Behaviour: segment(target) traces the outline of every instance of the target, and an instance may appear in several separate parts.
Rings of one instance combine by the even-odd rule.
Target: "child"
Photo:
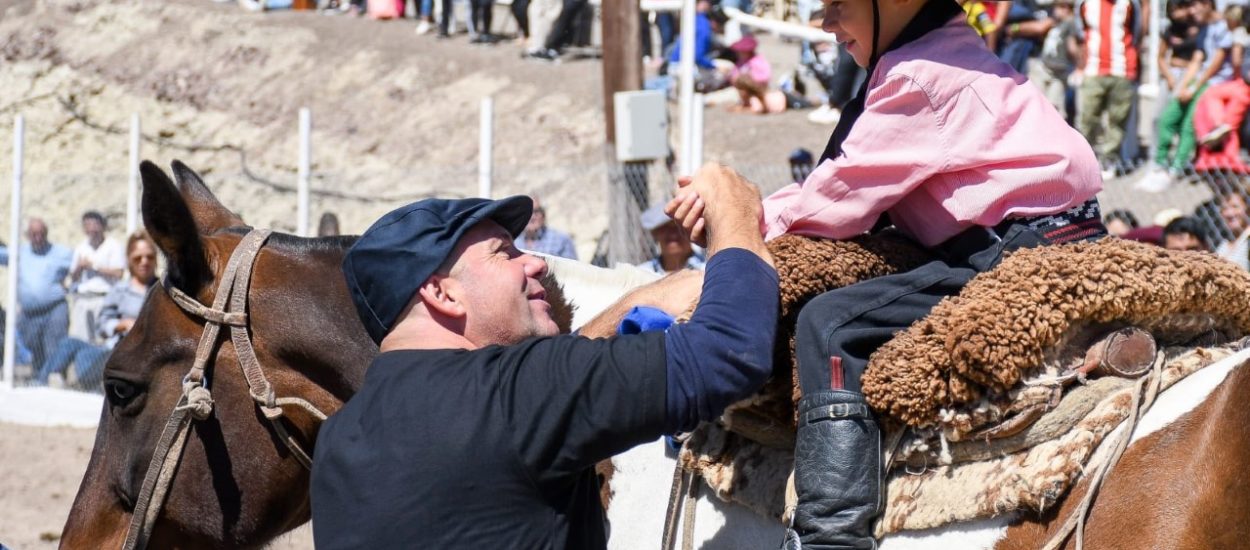
[[[855,100],[848,104],[814,172],[801,184],[790,185],[765,199],[762,227],[768,239],[791,233],[838,239],[853,237],[877,227],[882,216],[939,258],[912,271],[873,279],[820,295],[805,306],[798,317],[796,352],[802,396],[798,405],[799,424],[795,452],[795,488],[799,499],[784,548],[875,548],[872,525],[881,509],[882,459],[878,424],[861,394],[860,380],[872,351],[931,310],[942,298],[956,294],[975,275],[995,266],[1005,252],[1018,248],[1091,239],[1104,235],[1095,194],[1102,188],[1098,162],[1088,143],[1070,127],[1037,88],[991,53],[954,0],[836,0],[826,5],[825,31],[832,32],[870,76]],[[700,240],[702,201],[684,186],[668,206],[668,212]]]
[[[736,57],[735,64],[729,78],[730,84],[739,91],[740,102],[734,106],[734,110],[755,110],[762,115],[770,111],[767,99],[769,82],[771,78],[771,66],[767,59],[757,53],[758,44],[754,36],[748,35],[733,43],[729,48]]]

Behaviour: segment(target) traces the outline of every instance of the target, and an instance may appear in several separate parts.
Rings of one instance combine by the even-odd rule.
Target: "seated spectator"
[[[531,197],[534,204],[530,220],[522,234],[515,239],[516,246],[521,249],[569,259],[577,260],[577,253],[570,236],[562,232],[546,227],[545,211],[538,197]]]
[[[1238,190],[1232,190],[1220,196],[1220,218],[1223,222],[1225,227],[1233,237],[1231,240],[1221,240],[1215,248],[1216,255],[1235,263],[1244,269],[1250,269],[1250,226],[1247,216],[1247,204],[1246,199]]]
[[[122,278],[126,264],[125,253],[120,243],[106,235],[107,223],[103,215],[95,211],[87,211],[82,216],[81,221],[85,239],[73,250],[72,269],[69,275],[71,296],[70,327],[69,336],[94,343],[97,318],[111,287]]]
[[[637,266],[661,275],[688,268],[692,269],[703,270],[705,262],[703,256],[695,251],[692,244],[678,225],[664,213],[662,203],[651,207],[641,214],[640,221],[644,229],[649,231],[658,248],[658,254],[650,260],[641,263]]]
[[[1122,210],[1114,210],[1105,215],[1104,222],[1108,234],[1119,237],[1122,236],[1139,227],[1139,223],[1136,217],[1130,211]]]
[[[1246,12],[1242,6],[1230,5],[1225,12],[1225,20],[1232,30],[1233,44],[1229,57],[1234,69],[1233,76],[1226,82],[1212,86],[1199,98],[1194,115],[1194,129],[1199,141],[1195,170],[1222,170],[1242,173],[1250,172],[1250,168],[1243,163],[1240,153],[1240,135],[1236,130],[1241,127],[1250,103],[1249,66],[1245,62],[1246,46],[1250,44],[1250,35],[1242,22]]]
[[[1169,13],[1170,25],[1165,39],[1172,61],[1164,63],[1165,49],[1161,49],[1159,63],[1172,95],[1159,117],[1157,131],[1155,163],[1150,173],[1134,184],[1136,189],[1152,193],[1166,190],[1192,160],[1197,144],[1193,123],[1196,104],[1209,85],[1216,85],[1227,81],[1232,74],[1231,67],[1226,58],[1227,52],[1232,46],[1232,37],[1225,22],[1213,9],[1213,0],[1196,0],[1187,11],[1179,1]],[[1176,136],[1176,148],[1171,147]]]
[[[771,66],[766,58],[757,52],[758,42],[753,36],[748,35],[732,44],[729,48],[735,55],[735,65],[730,74],[729,80],[732,86],[738,91],[740,100],[738,104],[733,105],[730,109],[741,111],[749,110],[761,114],[765,114],[774,111],[784,110],[784,100],[778,105],[776,101],[769,98],[769,84],[772,74]]]
[[[130,277],[117,283],[110,289],[100,313],[97,332],[104,344],[96,345],[78,338],[70,337],[61,342],[37,374],[37,383],[46,385],[52,373],[63,374],[72,363],[75,367],[76,383],[79,388],[93,388],[100,383],[105,362],[112,348],[129,331],[138,315],[149,290],[156,280],[157,253],[155,245],[144,231],[140,230],[127,239],[126,254]]]
[[[1135,228],[1122,235],[1120,238],[1162,246],[1164,228],[1171,222],[1183,216],[1180,210],[1173,208],[1167,208],[1156,213],[1153,219],[1152,225]]]
[[[1170,222],[1163,228],[1162,241],[1164,248],[1171,250],[1194,251],[1211,251],[1203,236],[1201,227],[1193,217],[1180,217]]]

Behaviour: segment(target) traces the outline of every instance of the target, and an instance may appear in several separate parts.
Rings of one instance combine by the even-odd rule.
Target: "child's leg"
[[[927,314],[943,298],[957,293],[976,272],[935,261],[909,272],[874,279],[823,294],[802,308],[796,327],[796,353],[802,397],[799,403],[799,423],[795,453],[795,488],[799,499],[785,547],[812,550],[855,548],[874,548],[873,524],[882,507],[881,443],[877,423],[860,392],[860,378],[867,366],[870,354],[900,331]]]
[[[1233,128],[1232,134],[1236,134],[1238,129],[1244,120],[1246,115],[1247,109],[1250,108],[1250,86],[1243,80],[1239,78],[1235,78],[1229,85],[1229,94],[1227,98],[1226,115],[1225,122]]]
[[[1200,99],[1196,100],[1193,119],[1193,127],[1196,135],[1201,136],[1208,134],[1217,126],[1226,122],[1227,111],[1225,107],[1227,93],[1224,89],[1224,85],[1219,85],[1210,88]]]
[[[1157,137],[1155,161],[1159,166],[1169,166],[1170,153],[1173,140],[1179,131],[1179,126],[1184,117],[1184,109],[1177,99],[1170,99],[1160,114],[1157,126]]]
[[[1172,168],[1178,171],[1182,170],[1192,161],[1197,145],[1197,139],[1193,123],[1194,113],[1196,109],[1196,105],[1204,93],[1206,86],[1202,86],[1195,94],[1193,98],[1183,106],[1183,115],[1179,125],[1179,139],[1175,156],[1171,165]]]

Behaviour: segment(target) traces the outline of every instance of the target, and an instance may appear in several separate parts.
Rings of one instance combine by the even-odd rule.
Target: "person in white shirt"
[[[1250,224],[1248,220],[1246,198],[1236,190],[1232,190],[1220,196],[1220,216],[1232,236],[1232,240],[1219,243],[1216,248],[1217,255],[1238,265],[1244,269],[1250,269]]]
[[[117,241],[106,236],[107,223],[103,215],[95,211],[86,211],[82,217],[82,225],[86,238],[74,249],[70,274],[72,303],[69,336],[88,342],[97,343],[95,320],[104,304],[105,297],[114,284],[122,278],[126,265],[125,251]]]

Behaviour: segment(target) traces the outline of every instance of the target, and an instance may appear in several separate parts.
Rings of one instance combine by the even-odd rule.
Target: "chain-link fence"
[[[126,246],[126,174],[53,174],[27,173],[24,178],[22,259],[19,266],[17,304],[3,303],[4,312],[17,315],[17,350],[14,373],[16,386],[47,384],[89,389],[98,388],[98,373],[117,328],[117,318],[108,316],[108,327],[99,320],[111,287],[128,279],[133,271]],[[647,208],[665,203],[672,195],[676,179],[667,164],[656,162],[610,166],[605,163],[553,168],[533,166],[496,167],[495,197],[526,193],[542,197],[550,226],[573,235],[581,260],[605,266],[646,261],[657,254],[656,244],[640,219]],[[1189,170],[1172,176],[1163,190],[1146,180],[1154,173],[1148,164],[1137,164],[1108,173],[1100,199],[1104,216],[1114,213],[1140,227],[1164,225],[1177,216],[1193,217],[1208,248],[1236,239],[1234,232],[1244,231],[1245,201],[1234,201],[1239,208],[1225,208],[1230,193],[1246,197],[1246,175],[1234,170]],[[388,210],[425,197],[468,197],[477,194],[476,164],[463,163],[398,172],[355,174],[313,173],[311,209],[314,232],[322,215],[332,214],[341,233],[359,233]],[[293,233],[296,226],[294,183],[275,183],[244,174],[209,173],[205,182],[226,206],[234,210],[252,225]],[[112,264],[77,267],[74,249],[88,246],[82,215],[92,210],[106,221],[105,235],[112,250],[122,249],[122,259],[113,253]],[[807,175],[811,165],[777,163],[733,166],[766,195]],[[11,194],[0,194],[0,212],[8,211]],[[7,266],[0,269],[0,291],[7,285]],[[30,245],[43,237],[51,247]],[[38,228],[46,237],[31,234]]]

